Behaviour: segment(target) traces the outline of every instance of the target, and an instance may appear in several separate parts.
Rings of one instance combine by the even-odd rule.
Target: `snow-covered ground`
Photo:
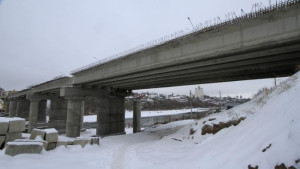
[[[300,168],[300,163],[296,164],[296,160],[300,159],[300,73],[297,73],[279,86],[272,92],[263,94],[249,102],[224,112],[216,114],[212,114],[198,121],[192,120],[180,121],[145,129],[145,131],[140,133],[107,137],[101,139],[100,146],[93,145],[87,146],[83,149],[79,146],[60,147],[54,150],[48,152],[44,151],[39,155],[24,154],[13,157],[4,155],[4,151],[0,151],[0,169],[16,169],[20,168],[25,169],[57,169],[64,168],[80,169],[84,168],[93,169],[163,169],[220,169],[247,169],[248,165],[255,166],[259,166],[259,169],[271,169],[283,163],[288,167],[293,165],[296,168]],[[214,135],[211,134],[201,135],[202,127],[207,124],[215,124],[237,119],[241,117],[247,117],[238,125],[223,129]],[[93,134],[95,130],[87,130],[82,136],[88,136]],[[191,134],[191,129],[196,132]]]
[[[167,110],[149,111],[142,111],[141,113],[141,117],[146,117],[159,116],[166,115],[179,114],[191,112],[191,109],[180,109],[176,110]],[[84,116],[84,122],[96,122],[97,120],[97,115],[90,115],[88,116]],[[133,118],[133,112],[131,111],[126,110],[125,113],[125,118]],[[195,112],[199,112],[206,111],[209,109],[207,108],[193,108],[192,111]]]

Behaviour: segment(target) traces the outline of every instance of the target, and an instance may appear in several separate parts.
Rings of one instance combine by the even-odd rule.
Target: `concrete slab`
[[[44,130],[38,129],[33,129],[31,133],[30,138],[32,140],[36,139],[37,136],[40,136],[44,141],[46,133]]]
[[[17,139],[13,141],[16,142],[38,142],[43,143],[43,147],[46,149],[48,145],[48,142],[41,139],[32,140],[28,139]]]
[[[9,128],[8,133],[23,132],[25,129],[25,119],[19,118],[12,118],[9,123]]]
[[[52,128],[50,129],[44,129],[45,133],[46,133],[45,138],[45,140],[49,143],[57,142],[58,140],[58,131],[56,129]]]
[[[21,139],[22,137],[22,133],[21,132],[17,132],[15,133],[8,133],[6,134],[6,138],[5,142],[13,141],[17,139]]]
[[[77,137],[79,138],[75,138],[74,141],[74,145],[81,145],[82,148],[86,146],[88,144],[90,144],[90,139],[88,138],[83,138]]]
[[[94,144],[99,145],[100,145],[100,141],[99,137],[91,137],[90,140],[90,144],[92,145],[96,145]]]
[[[20,154],[40,154],[42,152],[43,148],[43,143],[39,142],[10,142],[6,144],[5,154],[7,155],[14,156]]]

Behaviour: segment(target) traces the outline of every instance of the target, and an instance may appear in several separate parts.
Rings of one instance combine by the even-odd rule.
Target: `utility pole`
[[[192,117],[192,113],[193,115],[192,108],[192,93],[190,89],[190,104],[191,114],[191,119]]]
[[[221,91],[219,91],[220,99],[220,112],[222,109],[222,102]]]
[[[189,20],[191,24],[193,29],[194,29],[194,26],[189,16],[188,19]]]
[[[277,80],[275,76],[274,81],[275,88],[277,85]]]

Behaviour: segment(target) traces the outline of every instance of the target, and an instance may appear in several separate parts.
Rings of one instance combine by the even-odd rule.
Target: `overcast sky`
[[[7,90],[21,90],[33,84],[37,84],[51,79],[56,76],[61,75],[68,75],[73,70],[109,56],[150,41],[155,40],[161,37],[188,28],[192,27],[187,17],[191,18],[193,24],[203,23],[208,20],[218,16],[224,18],[226,13],[230,12],[234,12],[239,15],[242,7],[245,11],[250,12],[253,4],[260,1],[250,0],[211,0],[207,1],[201,0],[108,0],[106,1],[100,0],[0,0],[0,86]],[[218,95],[219,91],[224,95],[243,95],[248,98],[259,89],[263,87],[273,85],[273,79],[261,80],[238,82],[208,84],[202,85],[206,94],[211,95]],[[177,94],[188,94],[191,89],[193,92],[196,85],[190,86],[149,90],[168,94],[172,93]],[[260,0],[263,4],[268,5],[270,0]]]

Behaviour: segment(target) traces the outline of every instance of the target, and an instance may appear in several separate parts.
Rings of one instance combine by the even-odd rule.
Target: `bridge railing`
[[[226,14],[224,21],[220,17],[216,17],[212,20],[207,21],[198,24],[192,29],[181,30],[176,32],[172,34],[167,35],[156,40],[151,41],[136,47],[111,56],[111,57],[106,58],[77,69],[72,71],[71,74],[73,75],[91,68],[99,66],[115,60],[123,58],[129,55],[153,48],[157,46],[169,43],[178,39],[183,38],[190,36],[194,36],[197,34],[217,29],[221,29],[228,26],[246,21],[268,13],[282,10],[294,5],[300,2],[300,0],[286,0],[278,3],[272,4],[266,7],[262,3],[258,4],[258,3],[254,4],[250,13],[245,13],[242,9],[240,15],[238,16],[233,12]]]

